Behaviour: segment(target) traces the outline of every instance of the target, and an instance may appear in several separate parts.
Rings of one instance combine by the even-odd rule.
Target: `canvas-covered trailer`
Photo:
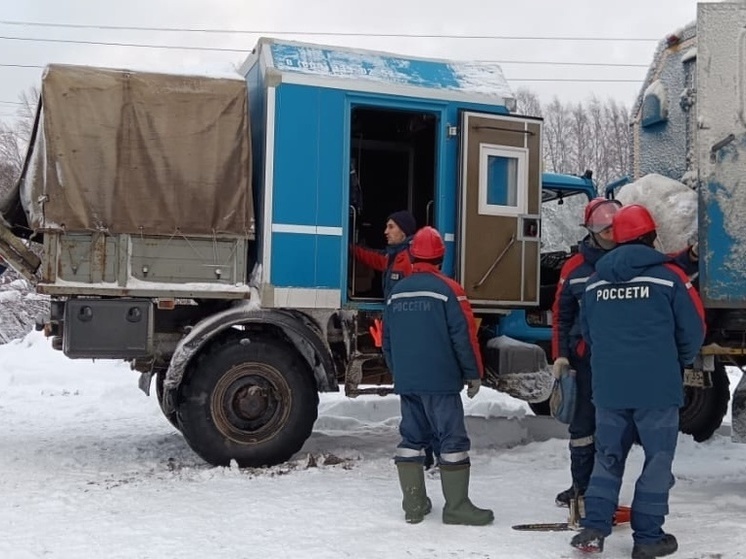
[[[187,296],[246,297],[248,244],[255,236],[250,171],[250,143],[246,86],[242,80],[160,74],[52,64],[44,72],[36,122],[21,181],[2,206],[16,231],[25,230],[44,243],[44,257],[37,276],[31,276],[39,292],[54,295],[89,295],[162,297]]]

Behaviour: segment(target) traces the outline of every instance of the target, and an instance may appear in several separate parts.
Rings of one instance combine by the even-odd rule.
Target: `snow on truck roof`
[[[450,100],[505,105],[513,102],[513,94],[499,64],[491,62],[462,61],[419,58],[369,50],[286,41],[273,38],[262,38],[239,70],[245,75],[258,61],[268,77],[275,76],[276,81],[346,89]]]

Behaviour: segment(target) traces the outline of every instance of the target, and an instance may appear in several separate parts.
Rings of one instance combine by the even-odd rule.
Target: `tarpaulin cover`
[[[245,81],[238,79],[161,74],[52,64],[44,72],[41,94],[42,107],[25,179],[21,184],[21,199],[32,229],[63,228],[67,230],[104,230],[114,233],[169,235],[234,234],[252,237],[253,218],[248,101]]]

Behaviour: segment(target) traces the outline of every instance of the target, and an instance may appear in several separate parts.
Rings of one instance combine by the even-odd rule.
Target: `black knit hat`
[[[407,237],[413,236],[416,231],[416,221],[412,214],[406,210],[402,210],[393,213],[387,218],[393,221],[402,231]]]

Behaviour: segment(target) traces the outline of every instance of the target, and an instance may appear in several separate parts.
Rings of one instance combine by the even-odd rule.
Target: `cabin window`
[[[525,188],[521,187],[527,179],[527,151],[522,148],[511,148],[482,144],[480,148],[479,195],[479,213],[485,215],[515,215],[525,213]]]
[[[655,80],[645,91],[643,97],[641,113],[641,123],[642,127],[648,127],[660,123],[666,122],[668,118],[668,101],[665,87],[660,80]]]

